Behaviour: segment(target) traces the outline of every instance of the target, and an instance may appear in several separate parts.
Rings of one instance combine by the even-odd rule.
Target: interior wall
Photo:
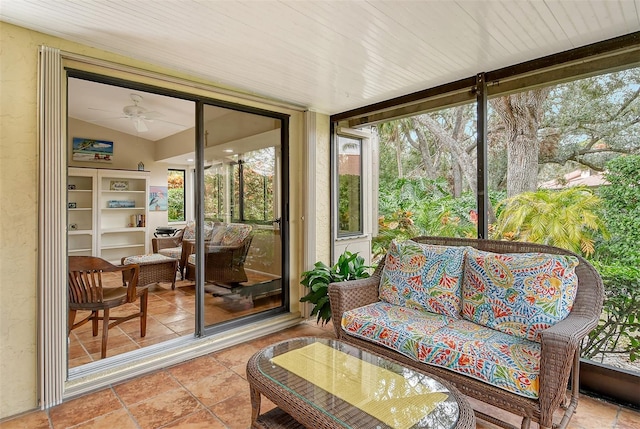
[[[155,146],[154,159],[159,160],[180,156],[186,153],[194,153],[195,149],[195,143],[196,139],[195,132],[195,128],[190,128],[157,141]]]
[[[114,169],[137,170],[138,162],[143,162],[145,166],[145,170],[152,170],[152,164],[155,164],[154,153],[155,151],[154,142],[143,138],[139,136],[135,136],[73,118],[68,118],[68,165],[75,167],[102,168]],[[74,137],[104,140],[114,142],[112,162],[90,162],[74,161],[72,158],[72,142]]]
[[[38,277],[38,201],[39,177],[38,112],[37,108],[38,92],[38,49],[41,44],[73,53],[97,58],[210,85],[211,83],[153,65],[60,39],[0,21],[0,88],[0,198],[3,202],[0,206],[0,419],[38,408],[38,376],[37,331],[38,309],[37,293]],[[290,275],[291,311],[299,311],[299,281],[302,265],[299,248],[301,241],[303,189],[297,177],[302,177],[302,113],[284,108],[272,108],[256,101],[246,101],[230,95],[219,95],[221,99],[290,114],[290,157],[291,173],[290,218],[291,270]],[[192,88],[192,93],[210,97],[215,96],[210,90]],[[83,70],[101,72],[100,67],[87,65]],[[166,83],[168,88],[184,90],[180,85]],[[127,78],[126,73],[112,72],[112,76]]]
[[[155,155],[157,143],[146,139],[76,119],[68,118],[68,165],[74,167],[98,168],[132,170],[137,170],[139,161],[143,163],[145,171],[151,171],[149,186],[167,186],[168,167],[166,163],[155,162]],[[114,151],[112,163],[98,162],[81,162],[72,160],[72,142],[74,137],[105,140],[114,142]],[[168,211],[154,211],[150,210],[147,221],[148,231],[147,241],[151,252],[151,238],[157,226],[168,226]]]

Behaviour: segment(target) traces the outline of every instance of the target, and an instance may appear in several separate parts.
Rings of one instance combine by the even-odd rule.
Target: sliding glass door
[[[209,105],[204,105],[203,189],[204,249],[200,279],[203,284],[204,326],[209,327],[282,307],[284,302],[283,281],[281,220],[282,216],[282,176],[281,172],[282,146],[282,121],[271,117]],[[194,253],[188,262],[187,271],[195,278],[199,260]],[[232,129],[237,138],[229,139]]]

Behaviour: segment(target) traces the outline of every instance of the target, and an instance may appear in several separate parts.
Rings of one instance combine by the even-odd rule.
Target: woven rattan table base
[[[252,427],[258,429],[304,429],[304,426],[288,414],[279,408],[275,408],[267,413],[260,415],[254,423]]]

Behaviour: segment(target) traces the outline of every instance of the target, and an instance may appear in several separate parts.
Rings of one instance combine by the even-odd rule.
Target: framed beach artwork
[[[167,186],[149,186],[149,211],[168,211],[167,189],[168,190]]]
[[[113,152],[114,142],[108,141],[74,137],[72,145],[72,158],[74,161],[95,162],[109,163],[113,162]]]

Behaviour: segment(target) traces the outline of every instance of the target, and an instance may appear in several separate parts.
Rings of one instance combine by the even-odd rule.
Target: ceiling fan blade
[[[125,119],[129,119],[129,118],[122,116],[115,116],[113,117],[108,117],[96,119],[88,120],[85,121],[91,123],[109,122],[114,120]]]
[[[90,110],[105,112],[107,112],[116,115],[120,114],[121,116],[121,113],[115,111],[103,109],[97,108],[88,107],[87,109]]]
[[[134,118],[133,121],[134,126],[137,132],[144,132],[148,131],[148,128],[143,118]]]
[[[152,120],[160,118],[164,116],[162,113],[155,111],[146,111],[140,115],[144,117],[144,118],[148,120]]]

